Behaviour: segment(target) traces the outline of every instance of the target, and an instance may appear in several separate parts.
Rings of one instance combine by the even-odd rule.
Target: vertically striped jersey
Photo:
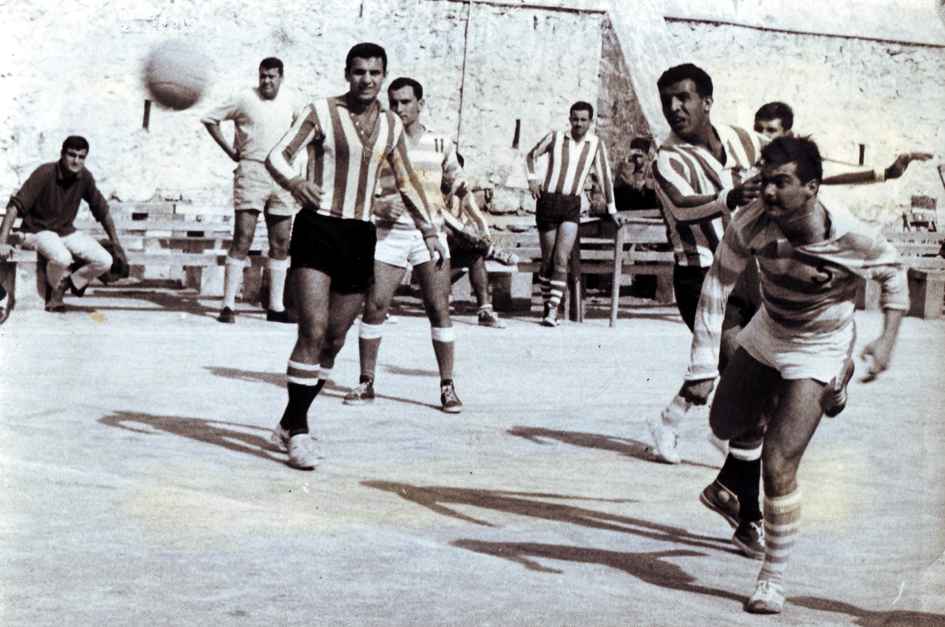
[[[657,183],[657,192],[677,264],[684,266],[709,267],[712,263],[713,254],[721,239],[730,213],[726,203],[728,192],[742,181],[747,172],[752,169],[760,158],[761,146],[767,141],[761,135],[736,127],[720,125],[714,127],[724,149],[722,163],[706,147],[690,144],[673,133],[659,149],[653,170]]]
[[[882,308],[906,310],[909,304],[907,278],[895,248],[885,240],[878,229],[861,222],[846,210],[835,206],[824,208],[830,221],[828,238],[821,242],[795,247],[790,244],[776,223],[768,217],[761,202],[757,201],[739,211],[726,231],[704,283],[696,316],[688,379],[699,380],[716,376],[722,324],[727,299],[749,257],[753,256],[758,260],[761,272],[762,309],[755,315],[767,315],[771,335],[794,345],[812,344],[827,334],[845,332],[853,324],[854,302],[859,277],[877,280],[881,287]]]
[[[592,173],[605,198],[609,213],[616,213],[611,170],[605,145],[597,136],[589,132],[579,141],[574,140],[569,130],[550,132],[527,154],[526,163],[529,181],[537,181],[538,177],[535,171],[535,158],[548,153],[547,169],[544,180],[541,184],[541,191],[569,195],[579,195],[584,191],[587,178]]]
[[[457,157],[454,143],[447,136],[424,129],[420,137],[415,143],[407,136],[406,140],[407,150],[412,166],[430,206],[432,220],[439,229],[443,225],[444,193],[454,193],[466,185],[464,174]],[[374,206],[375,224],[384,228],[413,229],[417,228],[398,192],[394,172],[388,165],[382,165],[378,194]]]
[[[394,174],[396,185],[418,227],[426,233],[436,231],[430,219],[429,203],[408,155],[403,124],[397,116],[375,104],[380,109],[372,134],[362,136],[351,117],[346,98],[342,96],[318,100],[305,107],[289,131],[270,152],[267,165],[274,178],[287,189],[295,173],[291,165],[299,151],[306,150],[308,158],[305,178],[320,188],[323,194],[316,212],[327,216],[367,221],[371,219],[374,194],[381,165],[386,161]]]

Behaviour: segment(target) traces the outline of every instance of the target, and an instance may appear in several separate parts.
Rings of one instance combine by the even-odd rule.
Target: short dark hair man
[[[226,259],[223,302],[218,321],[226,323],[235,323],[236,299],[248,253],[254,238],[259,214],[263,212],[267,227],[269,242],[268,260],[269,288],[267,320],[279,322],[289,322],[283,303],[284,286],[289,265],[288,251],[292,220],[298,206],[291,193],[279,186],[265,168],[267,154],[298,117],[301,105],[299,95],[293,90],[282,87],[284,72],[283,62],[275,57],[267,57],[258,64],[258,86],[244,90],[204,116],[202,122],[213,139],[231,159],[239,164],[234,174],[233,197],[235,214],[233,239]],[[236,134],[233,146],[223,135],[219,124],[227,119],[234,123]]]
[[[39,166],[10,200],[0,230],[0,258],[7,258],[13,250],[7,243],[15,218],[23,217],[24,247],[35,249],[47,262],[47,281],[51,289],[46,304],[46,311],[65,312],[63,297],[67,289],[76,295],[82,295],[91,280],[107,272],[112,266],[113,258],[96,239],[75,229],[74,224],[81,199],[87,202],[94,217],[102,224],[117,256],[124,259],[125,253],[119,241],[107,202],[98,189],[93,176],[84,166],[89,150],[89,142],[83,137],[74,135],[66,138],[62,146],[59,160]],[[72,273],[68,270],[76,259],[87,262]]]
[[[527,154],[526,161],[529,189],[536,201],[536,215],[542,259],[539,277],[544,306],[542,324],[546,326],[558,326],[557,311],[567,285],[568,264],[578,233],[582,193],[588,176],[593,176],[603,195],[610,215],[616,214],[612,178],[605,144],[591,130],[594,111],[593,106],[583,100],[571,104],[569,115],[570,129],[550,131]],[[539,181],[535,168],[535,160],[543,154],[548,154],[547,172],[543,181]]]
[[[695,321],[690,366],[680,395],[698,404],[704,404],[719,373],[717,361],[726,302],[740,274],[752,257],[761,266],[762,306],[739,336],[739,347],[724,370],[711,408],[710,423],[718,438],[732,439],[767,422],[762,441],[766,550],[756,587],[745,608],[752,613],[780,613],[784,602],[783,573],[799,528],[801,496],[796,477],[801,458],[825,410],[852,374],[850,356],[855,337],[853,296],[856,282],[866,277],[880,283],[885,326],[880,337],[866,346],[862,356],[872,359],[871,376],[876,376],[888,366],[901,320],[909,304],[906,276],[895,249],[878,232],[841,209],[823,206],[817,199],[823,172],[817,145],[805,138],[780,137],[764,148],[760,198],[739,212],[727,230],[704,283]]]
[[[296,218],[290,243],[292,287],[299,305],[298,337],[287,364],[288,402],[281,420],[274,430],[274,441],[288,450],[290,466],[301,469],[313,469],[317,459],[309,434],[308,409],[326,381],[349,328],[362,307],[366,293],[373,282],[376,233],[372,220],[374,193],[382,161],[390,166],[407,211],[420,231],[431,258],[441,260],[448,256],[439,240],[425,193],[409,158],[403,124],[392,112],[384,110],[377,98],[387,72],[386,52],[377,44],[365,43],[354,46],[347,55],[344,74],[349,90],[341,96],[319,99],[306,106],[290,129],[269,154],[266,165],[274,178],[304,205]],[[305,173],[301,176],[292,164],[303,150],[310,155]]]

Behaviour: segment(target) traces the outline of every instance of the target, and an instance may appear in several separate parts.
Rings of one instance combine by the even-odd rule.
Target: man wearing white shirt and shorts
[[[278,185],[266,169],[265,160],[270,151],[289,129],[298,116],[301,101],[293,91],[281,88],[284,72],[282,60],[269,56],[260,62],[257,87],[245,90],[203,117],[202,121],[211,136],[229,157],[238,164],[234,174],[233,196],[235,213],[233,240],[226,261],[223,305],[218,321],[226,323],[235,323],[235,300],[241,284],[243,268],[254,237],[259,213],[265,213],[269,242],[268,264],[269,290],[267,321],[289,322],[283,303],[284,284],[289,265],[288,257],[292,218],[299,207],[291,193]],[[233,146],[223,135],[219,124],[227,119],[234,122],[236,134]]]

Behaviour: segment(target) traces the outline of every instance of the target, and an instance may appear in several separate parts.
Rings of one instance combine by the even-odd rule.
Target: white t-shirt
[[[299,94],[293,90],[282,86],[274,99],[265,99],[259,96],[258,87],[246,89],[230,99],[223,105],[208,112],[201,121],[205,123],[219,123],[226,120],[234,121],[236,130],[235,148],[242,160],[246,159],[264,162],[270,151],[275,145],[288,131],[298,116],[303,103]]]

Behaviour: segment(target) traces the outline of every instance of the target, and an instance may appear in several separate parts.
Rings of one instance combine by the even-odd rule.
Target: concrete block
[[[910,304],[909,315],[926,319],[938,319],[942,317],[943,305],[945,301],[945,271],[930,271],[910,269],[908,273],[908,278],[910,297]]]
[[[871,311],[879,310],[880,294],[880,286],[876,281],[868,280],[859,280],[857,290],[855,304],[856,308]]]
[[[490,275],[490,284],[492,288],[492,296],[493,304],[496,310],[508,312],[512,311],[521,312],[531,311],[532,301],[533,277],[532,273],[514,272],[512,273],[502,273]]]

